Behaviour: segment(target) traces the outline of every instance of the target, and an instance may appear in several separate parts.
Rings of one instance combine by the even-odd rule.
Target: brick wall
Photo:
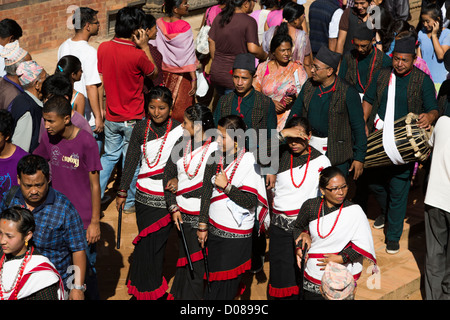
[[[80,6],[85,6],[93,9],[99,11],[98,16],[100,23],[99,37],[105,37],[107,34],[107,15],[108,11],[117,10],[131,3],[135,3],[140,1],[112,0],[27,0],[0,0],[0,20],[7,18],[16,20],[23,29],[23,36],[20,40],[21,47],[30,52],[39,52],[49,49],[58,47],[64,40],[72,36],[75,32],[67,28],[67,21],[71,14],[66,12],[70,5]]]

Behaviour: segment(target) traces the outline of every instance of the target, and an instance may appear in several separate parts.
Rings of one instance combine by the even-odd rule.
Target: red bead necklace
[[[370,84],[372,80],[373,72],[375,64],[376,56],[377,52],[377,48],[375,47],[374,57],[373,57],[371,69],[369,75],[369,79],[367,84],[366,87],[363,86],[361,81],[359,72],[358,67],[358,59],[356,59],[356,69],[358,80],[358,82],[360,86],[363,90],[363,93],[365,93]]]
[[[334,83],[331,89],[324,92],[322,90],[321,85],[319,85],[319,89],[321,92],[322,93],[318,94],[320,98],[325,94],[336,91],[337,75],[334,81]]]
[[[0,261],[0,270],[1,268],[0,277],[0,300],[4,300],[4,293],[7,293],[12,292],[13,298],[13,300],[17,300],[18,291],[17,290],[23,276],[24,271],[27,264],[30,260],[34,250],[34,247],[31,247],[31,249],[26,251],[25,256],[20,266],[17,274],[12,286],[10,290],[4,290],[3,285],[3,280],[2,278],[4,265],[6,257],[6,253],[5,255],[4,253]]]
[[[228,183],[232,184],[231,183],[233,179],[235,172],[237,169],[246,151],[245,152],[245,148],[243,148],[237,158],[232,162],[227,170],[224,170],[223,166],[223,157],[221,157],[216,171],[216,174],[220,172],[220,168],[221,169],[225,171],[226,174],[230,169],[231,167],[233,168],[230,176],[228,179]]]
[[[324,199],[322,199],[319,209],[318,213],[317,224],[317,232],[320,238],[324,239],[330,235],[333,231],[338,221],[340,215],[342,211],[343,205],[345,203],[342,203],[341,208],[340,206],[339,212],[337,216],[333,226],[329,233],[323,237],[320,233],[319,229],[320,215],[323,203],[324,203]]]
[[[206,140],[206,141],[202,146],[201,148],[202,152],[202,156],[194,172],[194,174],[190,174],[188,171],[193,157],[194,155],[190,152],[192,151],[191,140],[189,140],[186,146],[183,157],[183,164],[185,172],[188,176],[189,179],[192,179],[197,175],[201,165],[203,163],[205,155],[208,150],[211,143],[211,137]],[[189,147],[190,158],[188,163],[186,163],[186,162],[188,150]]]
[[[291,179],[292,183],[296,188],[300,188],[301,186],[304,182],[307,175],[307,173],[310,161],[311,155],[311,148],[309,145],[308,152],[309,153],[308,156],[305,171],[303,178],[300,184],[298,185],[295,183],[293,175],[293,156],[291,153],[290,171]]]
[[[169,133],[172,127],[172,120],[170,117],[168,124],[167,123],[167,128],[159,149],[154,159],[150,162],[149,162],[146,151],[146,146],[149,128],[156,136],[158,140],[159,136],[156,133],[151,127],[151,121],[149,118],[147,121],[147,125],[145,133],[144,141],[143,146],[143,154],[149,168],[151,169],[157,166],[160,160],[162,153],[162,151],[166,142]]]

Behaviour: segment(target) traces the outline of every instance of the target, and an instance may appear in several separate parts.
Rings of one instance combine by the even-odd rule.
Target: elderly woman
[[[293,44],[290,36],[284,33],[276,33],[271,42],[270,49],[272,59],[259,64],[253,84],[254,88],[258,91],[271,98],[275,105],[277,116],[277,131],[282,130],[289,115],[291,106],[300,91],[303,84],[307,79],[307,74],[302,64],[291,60],[291,56]]]
[[[345,265],[356,280],[360,277],[362,270],[362,261],[364,257],[376,263],[372,234],[366,215],[359,205],[354,204],[346,199],[348,187],[344,174],[335,166],[323,170],[319,179],[319,186],[322,196],[310,199],[304,202],[293,225],[293,234],[298,248],[309,248],[305,270],[303,287],[305,300],[323,299],[320,290],[321,283],[325,267],[330,261]],[[302,250],[297,250],[297,259],[299,263],[302,256]]]

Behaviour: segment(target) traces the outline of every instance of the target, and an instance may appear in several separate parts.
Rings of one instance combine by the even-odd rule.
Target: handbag
[[[195,45],[196,49],[197,52],[204,55],[208,55],[209,53],[209,47],[208,36],[211,26],[207,25],[206,22],[208,19],[209,14],[210,10],[208,10],[207,13],[205,20],[205,24],[201,27],[197,36]]]

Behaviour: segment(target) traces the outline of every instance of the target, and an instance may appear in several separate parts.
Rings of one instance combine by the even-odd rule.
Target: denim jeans
[[[94,130],[96,128],[95,124],[94,126],[91,126],[92,132],[93,130],[93,135],[96,141],[99,148],[99,154],[103,153],[102,152],[104,140],[104,132],[99,133],[95,133]]]
[[[85,300],[100,300],[99,290],[98,285],[97,272],[95,268],[97,257],[96,243],[90,244],[88,244],[86,240],[86,267],[85,282],[87,288],[85,294]],[[86,230],[84,230],[85,238],[86,239]]]
[[[124,166],[126,155],[131,135],[135,122],[130,121],[124,122],[114,122],[106,120],[104,130],[105,135],[104,152],[101,158],[102,170],[100,171],[100,175],[101,197],[103,198],[110,176],[121,155],[123,155],[122,168]],[[129,186],[128,193],[124,209],[128,209],[134,206],[136,186],[137,177],[139,170],[139,165],[136,169],[131,185]]]

